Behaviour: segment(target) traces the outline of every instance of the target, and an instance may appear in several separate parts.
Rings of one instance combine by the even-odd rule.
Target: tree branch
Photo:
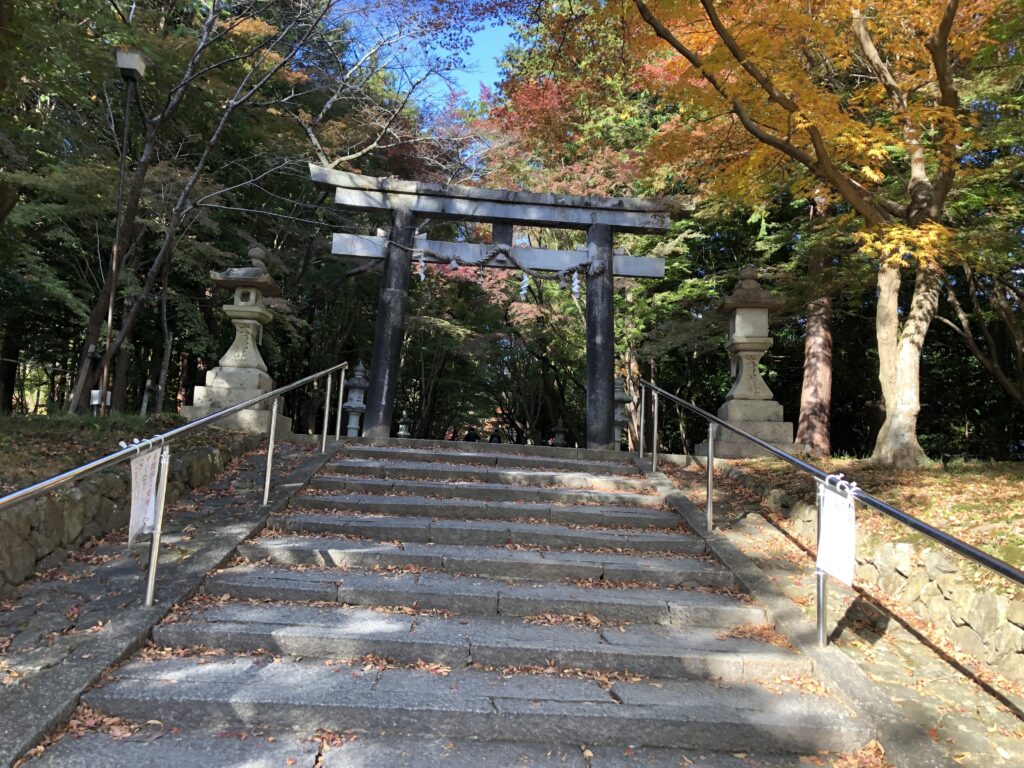
[[[854,8],[852,14],[854,35],[864,54],[873,73],[884,87],[900,113],[905,112],[907,107],[907,94],[897,83],[888,66],[882,59],[869,33],[866,19],[858,8]]]
[[[768,95],[770,99],[788,112],[793,113],[800,111],[798,105],[789,97],[777,89],[768,75],[755,64],[740,46],[721,20],[715,7],[713,0],[700,0],[702,6],[713,27],[734,58]]]
[[[958,0],[948,0],[938,27],[925,44],[930,53],[935,70],[940,93],[939,103],[954,112],[960,107],[959,95],[955,85],[949,61],[949,38],[958,8]],[[950,130],[944,130],[938,170],[929,208],[929,216],[936,221],[941,217],[945,201],[951,189],[957,169],[955,147],[949,145],[953,140]]]

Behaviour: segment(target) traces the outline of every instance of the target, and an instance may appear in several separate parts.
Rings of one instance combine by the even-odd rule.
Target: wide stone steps
[[[428,517],[395,517],[298,513],[274,518],[273,528],[289,532],[341,534],[386,540],[442,544],[463,544],[492,546],[521,545],[554,548],[600,548],[627,549],[631,551],[688,554],[703,554],[706,550],[705,541],[699,537],[673,532],[651,532],[647,530],[619,529],[606,530],[550,524],[522,523],[481,520],[439,520]]]
[[[359,459],[405,460],[424,462],[448,462],[486,467],[513,468],[595,473],[614,475],[636,475],[640,473],[629,457],[618,460],[558,457],[541,454],[525,454],[500,452],[512,446],[493,446],[496,450],[487,450],[490,446],[481,445],[468,450],[452,450],[423,448],[387,447],[352,445],[341,448],[338,457],[348,456]]]
[[[420,568],[451,573],[524,580],[555,579],[588,579],[618,581],[640,581],[670,587],[691,587],[704,586],[733,590],[737,584],[734,575],[718,563],[692,557],[643,557],[580,551],[539,551],[477,546],[378,542],[325,537],[279,536],[270,535],[240,546],[237,552],[251,562],[267,560],[278,564],[390,569]]]
[[[418,669],[376,669],[372,665],[328,666],[321,660],[272,660],[266,658],[180,659],[129,663],[115,672],[113,680],[83,696],[83,702],[106,713],[139,721],[158,720],[167,728],[249,727],[256,722],[264,728],[355,730],[391,736],[430,734],[449,738],[551,744],[566,743],[636,745],[699,749],[810,753],[856,749],[872,736],[870,731],[834,700],[798,693],[778,695],[752,685],[728,685],[693,681],[619,682],[604,687],[598,680],[528,675],[506,676],[496,672],[467,670],[446,674]]]
[[[681,518],[672,512],[647,508],[604,505],[561,505],[545,503],[502,501],[484,501],[417,496],[387,496],[374,494],[322,493],[315,495],[303,495],[295,499],[295,506],[307,509],[349,511],[375,514],[425,516],[449,519],[534,520],[564,524],[606,526],[651,527],[673,529],[681,523]]]
[[[743,625],[763,625],[766,619],[763,609],[732,595],[677,589],[579,587],[571,584],[530,582],[510,583],[500,580],[439,573],[406,573],[344,572],[328,569],[293,570],[264,566],[240,565],[211,576],[205,587],[206,594],[244,599],[334,602],[359,606],[385,606],[452,611],[460,616],[505,617],[533,616],[547,612],[569,615],[589,614],[604,621],[621,621],[689,627],[730,628]]]
[[[548,624],[528,623],[516,618],[465,618],[450,620],[429,615],[396,614],[355,607],[228,603],[207,608],[155,629],[154,640],[159,645],[175,647],[201,646],[239,652],[255,648],[296,657],[357,660],[371,653],[405,665],[422,661],[461,669],[472,664],[500,667],[537,666],[612,671],[667,679],[715,677],[725,682],[754,682],[786,675],[809,675],[812,671],[810,660],[793,652],[754,640],[732,638],[717,630],[640,625],[606,625],[590,618],[580,627],[553,613],[540,617]]]
[[[414,737],[386,737],[361,735],[357,739],[343,740],[322,750],[320,740],[287,733],[261,738],[233,738],[226,750],[227,736],[221,731],[195,729],[187,734],[162,731],[156,723],[151,732],[132,739],[117,738],[106,733],[88,733],[77,738],[61,740],[29,764],[34,768],[91,768],[118,765],[136,768],[166,768],[173,765],[200,768],[273,768],[298,765],[307,768],[437,768],[506,768],[523,765],[532,768],[675,768],[799,768],[795,756],[712,753],[705,750],[650,749],[615,746],[505,742],[484,742],[431,737],[420,734]]]
[[[492,483],[517,486],[573,488],[582,490],[644,492],[651,488],[643,477],[618,474],[609,475],[584,471],[552,471],[525,469],[504,469],[460,463],[453,463],[449,460],[429,461],[415,461],[399,459],[373,459],[347,457],[342,461],[331,461],[324,467],[327,474],[349,474],[398,480],[402,479]]]
[[[82,700],[106,715],[161,723],[165,764],[231,765],[231,748],[211,759],[209,733],[242,731],[273,736],[275,746],[238,763],[381,767],[554,765],[593,768],[690,765],[701,768],[796,767],[803,757],[858,749],[874,734],[836,699],[809,693],[815,671],[809,657],[777,643],[764,609],[738,593],[739,581],[658,497],[628,457],[572,449],[403,442],[347,444],[289,506],[271,516],[266,529],[239,547],[233,564],[210,575],[199,599],[153,630],[154,650],[123,666]],[[91,739],[92,764],[146,764],[135,750]],[[337,732],[340,749],[311,752],[307,747],[317,728]]]
[[[314,478],[310,484],[310,488],[352,493],[391,493],[418,496],[440,496],[446,498],[471,499],[484,501],[553,502],[563,504],[601,504],[661,508],[662,500],[658,495],[549,487],[540,487],[478,482],[456,482],[358,477],[346,474],[327,474]]]

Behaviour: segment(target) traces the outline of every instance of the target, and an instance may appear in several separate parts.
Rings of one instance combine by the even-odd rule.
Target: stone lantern
[[[399,422],[397,437],[402,438],[411,438],[411,430],[412,420],[409,416],[407,410],[403,410]]]
[[[628,425],[628,419],[625,406],[631,400],[625,389],[624,380],[620,377],[616,377],[614,384],[614,400],[615,404],[614,411],[614,444],[615,450],[620,450],[622,437],[625,429]]]
[[[347,414],[346,437],[358,437],[360,433],[360,419],[366,409],[365,400],[365,393],[369,385],[364,366],[361,361],[357,365],[352,376],[347,383],[348,398],[343,407]]]
[[[562,418],[560,416],[554,428],[553,446],[558,447],[562,447],[566,446],[566,427]]]
[[[235,338],[226,353],[220,359],[219,366],[207,371],[204,386],[195,387],[192,407],[183,407],[182,412],[190,420],[196,420],[213,412],[269,392],[275,388],[259,349],[263,325],[273,320],[272,312],[263,302],[264,297],[279,295],[281,291],[265,266],[266,251],[258,246],[248,250],[251,266],[229,268],[221,272],[211,271],[210,276],[214,284],[233,291],[233,303],[222,307],[234,326]],[[218,422],[223,426],[254,432],[264,432],[269,430],[271,401],[249,408]],[[291,420],[279,415],[277,430],[286,433],[291,432]]]
[[[722,301],[721,310],[729,319],[727,347],[732,356],[731,367],[733,384],[717,414],[722,419],[749,433],[790,453],[806,451],[805,447],[793,443],[793,423],[783,421],[783,406],[774,400],[773,394],[760,373],[759,362],[764,353],[772,346],[773,340],[769,332],[769,313],[780,308],[785,301],[759,286],[756,268],[749,266],[740,270],[740,282],[736,289]],[[763,450],[723,428],[717,428],[714,455],[719,458],[741,458],[765,455]],[[706,454],[706,442],[696,447],[698,455]]]

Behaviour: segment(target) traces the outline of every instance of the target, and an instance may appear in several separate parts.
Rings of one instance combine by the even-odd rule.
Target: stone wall
[[[864,535],[861,528],[858,532],[856,577],[871,591],[883,593],[897,604],[931,625],[936,634],[950,642],[958,650],[969,655],[1011,680],[1024,683],[1024,599],[1011,599],[972,582],[971,573],[981,568],[908,529],[906,540],[897,542],[881,541]],[[798,500],[731,465],[723,464],[722,473],[763,497],[767,506],[788,520],[787,530],[812,547],[816,541],[817,513],[815,505]],[[875,514],[858,505],[858,514]]]
[[[22,503],[0,513],[0,597],[10,596],[16,587],[37,571],[59,565],[70,551],[92,537],[98,537],[127,525],[130,511],[130,466],[127,462],[112,469],[101,472],[46,495]],[[223,470],[232,459],[256,447],[263,438],[258,435],[227,437],[222,447],[200,447],[177,453],[172,449],[166,503],[172,504],[193,489],[203,486]]]

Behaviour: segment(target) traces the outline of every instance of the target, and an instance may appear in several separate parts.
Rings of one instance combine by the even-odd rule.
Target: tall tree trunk
[[[941,274],[933,265],[921,264],[917,270],[914,291],[906,322],[900,328],[899,295],[901,279],[899,268],[888,265],[880,267],[878,278],[878,299],[876,309],[876,334],[879,356],[879,378],[886,410],[884,422],[876,440],[872,460],[877,463],[900,468],[913,468],[930,462],[917,440],[917,420],[920,409],[920,360],[926,332],[937,311]]]
[[[129,336],[126,341],[118,350],[114,360],[114,374],[110,386],[112,394],[111,407],[114,412],[125,412],[127,408],[130,364],[130,353],[131,337]],[[124,310],[128,310],[128,302],[126,297]]]
[[[153,412],[158,414],[163,412],[164,403],[173,345],[173,335],[169,327],[167,306],[169,275],[169,269],[164,272],[164,279],[160,299],[160,319],[163,338],[163,350]]]
[[[796,442],[808,446],[814,456],[830,456],[830,422],[832,375],[832,311],[831,300],[824,282],[827,255],[815,251],[810,258],[808,268],[809,275],[817,294],[808,304],[800,408]]]
[[[638,382],[641,377],[640,365],[636,353],[635,345],[629,344],[626,349],[625,360],[626,373],[624,378],[625,384],[625,390],[630,399],[626,409],[628,421],[626,428],[627,433],[628,447],[629,451],[635,451],[639,448],[640,432],[640,416],[641,388]]]
[[[97,350],[107,307],[107,299],[111,285],[109,273],[99,297],[90,313],[85,330],[85,337],[80,350],[78,367],[74,385],[67,403],[67,410],[72,413],[88,405],[88,393],[99,374],[95,364],[99,357]]]
[[[4,333],[3,342],[0,346],[0,413],[9,414],[13,413],[14,396],[17,383],[17,376],[20,358],[22,329],[19,324],[10,323]]]

